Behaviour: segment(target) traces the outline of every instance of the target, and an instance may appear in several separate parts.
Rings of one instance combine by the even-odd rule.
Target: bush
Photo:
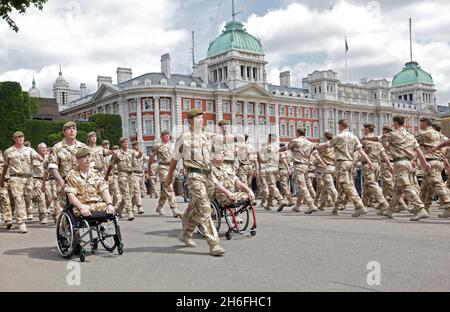
[[[24,128],[25,114],[25,101],[21,86],[18,82],[0,82],[0,149],[4,150],[12,145],[12,136],[15,131],[21,130]]]

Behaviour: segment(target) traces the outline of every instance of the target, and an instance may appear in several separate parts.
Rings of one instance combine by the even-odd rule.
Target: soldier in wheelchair
[[[81,262],[85,261],[85,253],[84,246],[90,244],[93,255],[98,247],[99,241],[107,251],[113,252],[117,247],[119,254],[123,254],[123,246],[118,221],[109,191],[108,184],[104,179],[99,172],[91,168],[90,150],[86,148],[82,148],[76,153],[76,157],[78,166],[70,172],[67,178],[65,190],[70,205],[61,213],[56,226],[57,232],[57,244],[58,250],[63,257],[71,258],[73,254],[79,254]],[[97,237],[94,238],[94,231]]]

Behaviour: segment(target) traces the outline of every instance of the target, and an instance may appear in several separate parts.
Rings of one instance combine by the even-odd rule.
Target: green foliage
[[[12,145],[12,134],[16,131],[23,129],[25,120],[25,114],[24,116],[25,109],[24,98],[20,84],[16,82],[0,82],[0,149],[4,150]]]
[[[40,10],[42,10],[44,4],[49,0],[2,0],[0,3],[0,18],[6,21],[9,26],[13,31],[18,32],[19,28],[11,17],[12,10],[14,10],[21,14],[25,14],[28,8],[33,5]]]
[[[123,135],[122,130],[122,120],[120,115],[116,114],[113,115],[109,114],[97,114],[90,117],[89,121],[96,123],[96,131],[98,139],[97,141],[100,145],[102,140],[109,140],[112,145],[117,144],[119,140]]]

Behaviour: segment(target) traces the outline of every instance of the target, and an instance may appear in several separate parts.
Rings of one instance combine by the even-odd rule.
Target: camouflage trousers
[[[118,180],[118,176],[115,174],[114,174],[110,177],[109,186],[110,194],[112,198],[112,202],[114,207],[116,210],[116,212],[119,208],[119,204],[121,203],[122,199],[122,195],[119,187]]]
[[[189,238],[192,238],[194,232],[197,227],[202,227],[204,233],[207,241],[208,245],[212,246],[219,245],[220,242],[218,234],[211,217],[211,204],[210,200],[214,193],[214,184],[210,176],[194,173],[190,173],[187,178],[187,181],[190,192],[190,201],[182,219],[182,223],[184,235]]]
[[[118,210],[116,211],[120,214],[124,211],[128,212],[132,211],[132,196],[134,188],[134,183],[133,179],[132,174],[128,174],[123,172],[119,172],[118,175],[118,183],[120,191],[122,196],[122,200],[119,203]]]
[[[309,170],[308,165],[302,164],[295,164],[294,167],[294,178],[296,182],[297,190],[297,206],[301,206],[302,202],[303,202],[310,207],[314,206],[314,200],[309,189],[308,184],[308,180]],[[312,186],[312,180],[311,182],[311,188]]]
[[[393,178],[393,174],[389,171],[387,166],[385,162],[382,162],[380,168],[380,175],[382,191],[384,196],[389,202],[391,198],[392,198],[394,186]]]
[[[258,194],[259,195],[261,199],[261,202],[263,205],[266,201],[267,203],[268,191],[268,187],[262,171],[261,171],[259,175],[257,176]]]
[[[335,204],[335,210],[344,208],[347,199],[353,202],[355,206],[355,210],[365,209],[361,199],[356,190],[354,184],[353,165],[353,161],[337,161],[336,166],[336,179],[337,189],[339,194],[338,199]]]
[[[221,193],[215,193],[215,197],[219,204],[219,206],[223,208],[229,205],[233,204],[234,203],[230,201],[227,196]],[[235,192],[236,200],[236,202],[248,200],[248,194],[244,192]]]
[[[410,210],[413,213],[417,213],[425,207],[422,201],[419,196],[416,188],[411,181],[410,174],[412,170],[412,165],[410,161],[401,161],[394,164],[394,189],[392,198],[389,206],[389,210],[395,211],[399,205],[401,198],[402,200],[403,195],[410,205],[413,206]]]
[[[293,199],[292,200],[292,195],[290,191],[289,179],[290,177],[287,170],[280,170],[279,172],[279,176],[278,180],[280,185],[280,193],[284,199],[288,200],[291,203]]]
[[[314,199],[316,198],[316,192],[313,185],[313,180],[311,174],[310,176],[310,172],[309,171],[306,175],[306,182],[307,188],[311,197]]]
[[[253,166],[251,165],[240,165],[238,170],[237,175],[241,182],[247,185],[251,188],[253,176]]]
[[[45,190],[45,188],[43,192],[42,187],[43,184],[41,179],[36,179],[35,177],[34,181],[34,185],[32,195],[32,201],[36,206],[38,210],[39,215],[39,219],[41,220],[47,217],[48,211],[46,201]]]
[[[322,185],[320,188],[318,182],[318,192],[320,191],[320,197],[317,193],[316,201],[318,197],[319,208],[324,208],[330,200],[334,203],[336,202],[338,197],[338,193],[335,187],[334,182],[333,176],[336,170],[334,166],[331,165],[324,168],[319,168],[320,173],[321,179]]]
[[[33,182],[33,178],[29,179],[28,178],[26,185],[26,193],[24,194],[24,198],[26,207],[27,215],[32,215],[33,213],[33,199],[34,191],[33,186],[34,188]]]
[[[159,207],[163,207],[167,200],[171,209],[175,209],[177,207],[176,202],[176,197],[174,191],[173,184],[175,180],[175,176],[173,176],[172,185],[168,186],[164,183],[161,184],[161,193],[158,204]],[[159,177],[160,181],[165,181],[167,177],[169,169],[169,167],[160,165],[157,172]]]
[[[363,183],[364,197],[369,198],[380,205],[376,209],[387,210],[389,206],[388,202],[384,196],[381,188],[378,183],[378,179],[380,172],[380,165],[376,163],[372,163],[372,170],[369,169],[367,165],[364,165],[363,169]]]
[[[142,184],[144,184],[144,179],[142,174],[133,173],[132,176],[133,185],[132,200],[132,205],[134,205],[139,208],[140,207],[142,207],[142,197],[143,199],[145,193],[142,193]]]
[[[84,204],[89,207],[88,208],[91,213],[94,212],[99,212],[106,211],[107,209],[107,204],[103,202],[98,202],[100,203],[92,203]],[[77,217],[81,216],[81,213],[79,209],[75,207],[74,206],[73,211],[75,216]]]
[[[428,161],[433,168],[429,171],[425,171],[424,174],[423,179],[420,190],[420,198],[425,205],[425,209],[429,212],[431,207],[434,195],[438,195],[440,206],[445,209],[450,209],[450,199],[449,192],[442,178],[442,171],[444,168],[443,162],[439,161]]]
[[[32,178],[27,178],[11,177],[10,180],[10,185],[9,185],[12,198],[14,199],[14,204],[15,216],[18,224],[25,223],[27,220],[27,210],[25,200],[25,193],[27,192],[28,188],[27,184],[29,184]]]
[[[0,206],[3,219],[5,223],[8,222],[12,222],[13,218],[12,217],[12,212],[10,198],[8,190],[9,188],[9,183],[5,182],[4,188],[0,188]]]
[[[47,212],[54,211],[55,203],[57,199],[57,190],[56,181],[52,179],[46,181],[45,186],[45,198],[47,210]]]
[[[272,203],[273,199],[279,201],[283,200],[283,196],[281,196],[276,184],[276,171],[263,171],[262,174],[266,184],[262,186],[265,188],[261,191],[266,195],[263,197],[267,199],[267,205],[270,207]]]
[[[151,176],[150,175],[149,181],[150,179],[150,198],[158,198],[160,195],[159,189],[157,181],[157,175],[155,174]]]

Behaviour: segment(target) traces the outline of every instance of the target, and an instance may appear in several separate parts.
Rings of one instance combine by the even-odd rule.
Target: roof
[[[392,83],[392,87],[396,87],[404,85],[419,83],[429,84],[433,85],[434,83],[431,75],[425,71],[421,69],[418,63],[413,61],[414,62],[409,62],[405,64],[405,66],[401,72],[394,76]]]
[[[164,73],[148,73],[126,81],[119,84],[118,87],[123,88],[135,87],[139,86],[152,85],[161,85],[162,81],[166,82],[168,86],[183,86],[181,82],[184,82],[184,86],[191,87],[191,84],[195,82],[196,87],[201,87],[204,83],[200,77],[196,77],[191,75],[176,74],[172,74],[169,80]],[[207,88],[211,88],[214,86],[211,84],[206,84]]]
[[[290,95],[294,93],[298,95],[305,94],[303,95],[309,94],[309,90],[307,89],[298,88],[294,87],[288,87],[275,85],[269,84],[268,87],[268,91],[273,94],[274,92],[279,91],[281,96],[282,94],[283,96],[283,92],[287,92]]]
[[[220,36],[211,43],[208,50],[207,55],[209,57],[219,54],[232,49],[241,50],[248,52],[251,52],[259,54],[264,54],[262,46],[259,40],[253,36],[248,33],[244,28],[243,24],[238,21],[231,21],[226,24],[225,29]]]

